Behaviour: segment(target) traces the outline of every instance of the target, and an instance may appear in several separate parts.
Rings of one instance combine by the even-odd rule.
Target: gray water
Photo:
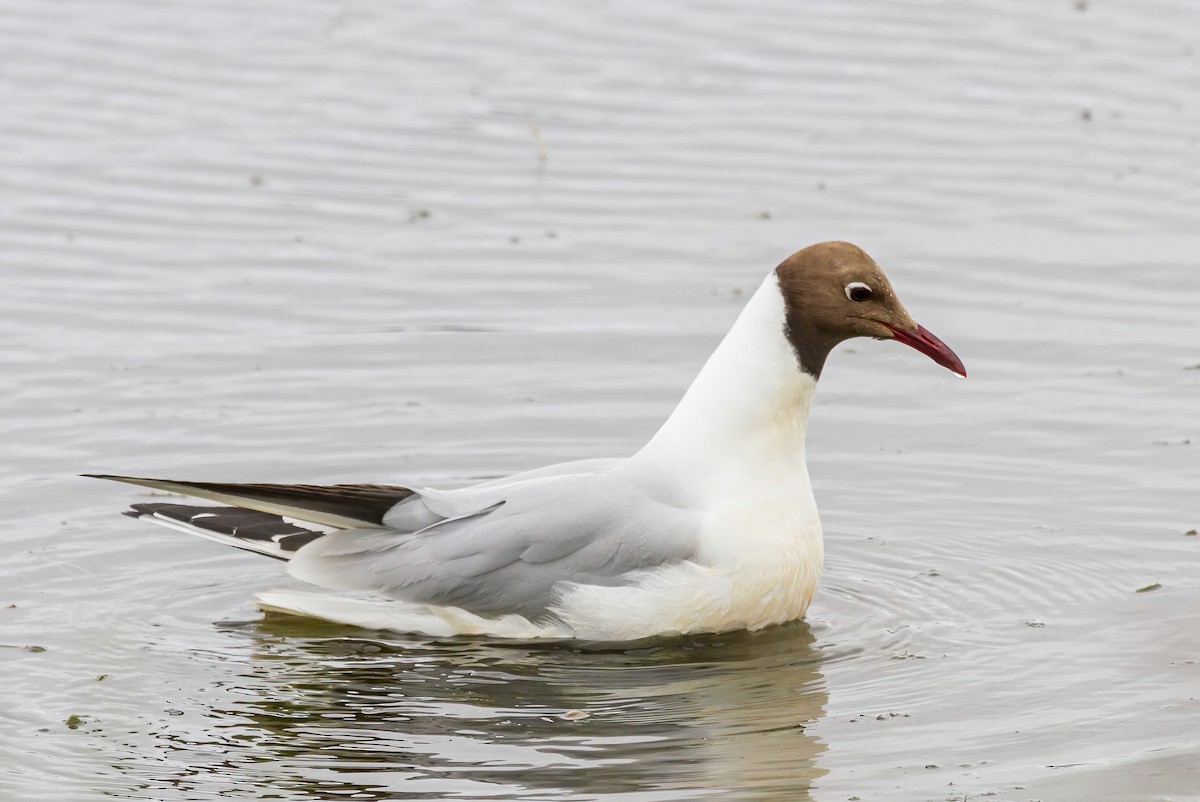
[[[1183,0],[758,2],[445,3],[0,0],[0,799],[380,799],[669,800],[1198,800],[1200,791],[1200,536],[1200,372],[1200,6]],[[959,351],[972,375],[964,382],[895,343],[855,342],[832,355],[813,412],[808,456],[827,535],[827,569],[808,621],[771,630],[610,648],[411,638],[260,615],[248,602],[255,592],[289,584],[279,564],[117,516],[141,491],[74,477],[84,471],[235,481],[459,483],[568,459],[631,453],[654,431],[767,270],[803,244],[837,238],[859,242],[885,266],[910,312]]]

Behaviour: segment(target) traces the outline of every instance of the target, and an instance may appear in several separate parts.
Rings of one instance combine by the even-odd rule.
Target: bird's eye
[[[860,282],[851,282],[845,286],[845,292],[849,300],[856,302],[862,302],[871,299],[873,295],[872,289],[864,283]]]

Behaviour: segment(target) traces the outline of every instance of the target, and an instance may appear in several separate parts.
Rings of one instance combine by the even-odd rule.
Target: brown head
[[[870,256],[853,244],[835,241],[816,244],[800,250],[783,261],[775,271],[786,309],[785,333],[794,349],[803,369],[815,377],[819,376],[829,353],[839,342],[856,337],[898,340],[927,355],[939,364],[964,377],[966,373],[960,360],[949,347],[913,320],[900,302],[883,272]]]

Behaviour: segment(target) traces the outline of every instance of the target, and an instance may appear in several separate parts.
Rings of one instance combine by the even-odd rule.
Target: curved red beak
[[[950,370],[959,376],[965,378],[967,374],[964,365],[956,354],[942,341],[918,323],[915,329],[903,329],[881,321],[893,333],[894,339],[909,346],[926,355],[938,364]]]

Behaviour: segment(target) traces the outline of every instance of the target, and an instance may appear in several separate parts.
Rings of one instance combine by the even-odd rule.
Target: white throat
[[[807,472],[804,465],[804,444],[809,406],[817,381],[799,366],[798,359],[785,334],[785,305],[773,271],[756,291],[720,345],[714,351],[668,420],[633,460],[637,463],[686,473],[696,489],[731,480],[740,483],[762,474],[799,471],[807,485]]]

